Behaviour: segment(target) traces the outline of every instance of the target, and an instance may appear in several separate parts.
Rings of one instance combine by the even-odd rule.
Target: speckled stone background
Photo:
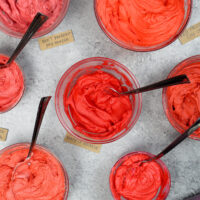
[[[94,13],[92,0],[71,0],[70,6],[67,15],[59,26],[51,33],[58,33],[72,28],[76,42],[45,51],[40,51],[37,39],[31,41],[17,59],[17,61],[22,67],[24,71],[26,90],[24,95],[20,103],[15,108],[8,112],[0,115],[0,127],[8,128],[9,132],[8,137],[6,142],[0,142],[0,149],[12,144],[20,142],[26,142],[31,140],[32,133],[38,105],[39,101],[42,96],[50,95],[54,96],[56,86],[62,74],[73,64],[85,58],[97,56],[108,57],[116,60],[128,67],[135,74],[141,86],[165,78],[174,66],[184,59],[194,55],[200,54],[200,37],[184,45],[177,41],[165,48],[154,52],[144,53],[133,52],[119,47],[110,41],[101,30],[97,23]],[[129,152],[136,151],[146,151],[156,154],[179,135],[170,124],[165,116],[162,105],[162,101],[161,90],[143,94],[143,109],[139,120],[130,133],[118,141],[109,144],[103,145],[100,154],[96,154],[64,142],[65,130],[60,123],[56,115],[53,97],[48,108],[43,122],[38,140],[38,143],[46,146],[54,152],[63,162],[68,172],[70,184],[69,200],[111,200],[112,198],[109,187],[109,174],[110,170],[116,161],[123,155]],[[200,192],[200,142],[188,139],[167,155],[163,160],[170,170],[172,181],[171,190],[167,200],[181,200]],[[0,33],[0,53],[4,53],[10,55],[20,40]],[[192,15],[188,27],[200,21],[200,7],[199,0],[194,0]]]

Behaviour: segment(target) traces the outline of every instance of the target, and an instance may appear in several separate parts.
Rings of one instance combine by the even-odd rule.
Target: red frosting
[[[177,73],[177,75],[182,74],[186,74],[188,77],[191,83],[182,85],[169,87],[166,92],[169,111],[175,121],[185,130],[189,128],[200,116],[200,63],[194,63],[184,68]],[[200,129],[199,129],[192,135],[194,136],[195,134],[195,137],[200,137]]]
[[[131,45],[147,46],[151,46],[159,44],[168,40],[172,37],[176,35],[183,22],[185,12],[184,9],[184,0],[96,0],[97,4],[97,12],[101,20],[107,31],[119,40]]]
[[[21,147],[15,147],[11,149],[4,152],[0,156],[0,199],[3,200],[63,200],[65,192],[65,180],[64,173],[61,167],[59,162],[49,153],[47,151],[37,147],[33,151],[31,158],[25,161],[28,153],[28,148],[22,145]]]
[[[93,73],[82,75],[77,81],[71,92],[69,97],[67,96],[68,92],[68,88],[67,87],[64,96],[64,102],[65,110],[73,125],[75,129],[87,136],[96,139],[106,139],[112,137],[126,127],[130,120],[133,112],[131,102],[128,96],[114,96],[108,92],[108,88],[113,88],[119,91],[123,91],[122,82],[110,74],[99,70]]]
[[[158,163],[154,162],[145,163],[141,165],[139,161],[144,160],[149,158],[149,156],[142,154],[137,154],[124,157],[120,167],[118,163],[115,165],[111,172],[110,179],[110,184],[111,190],[115,200],[122,200],[121,196],[127,200],[152,200],[157,196],[156,200],[161,200],[165,199],[161,193],[163,192],[163,188],[169,183],[169,177],[163,173],[163,171],[161,167]]]
[[[54,23],[56,21],[60,14],[63,4],[63,0],[0,0],[0,23],[2,23],[7,27],[17,32],[24,33],[27,29],[29,25],[32,21],[37,12],[41,12],[49,17],[48,21],[44,24],[40,30],[42,30],[48,27]]]
[[[23,93],[24,89],[24,81],[22,72],[18,66],[16,62],[13,62],[8,68],[0,69],[0,112],[2,112],[6,111],[14,106],[20,99]],[[0,63],[6,63],[8,59],[9,58],[5,56],[0,54]]]

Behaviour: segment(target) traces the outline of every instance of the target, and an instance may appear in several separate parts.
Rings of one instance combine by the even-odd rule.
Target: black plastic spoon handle
[[[26,32],[21,40],[13,53],[10,57],[6,64],[5,65],[5,66],[0,67],[1,68],[9,67],[8,66],[8,64],[12,63],[16,58],[22,50],[32,37],[38,30],[46,21],[48,18],[47,16],[42,14],[43,13],[37,13],[32,22],[28,28]]]
[[[177,138],[167,147],[160,153],[153,158],[153,160],[158,159],[162,157],[172,150],[173,149],[184,140],[188,137],[195,131],[199,128],[200,128],[200,117],[191,127]]]
[[[188,78],[184,73],[183,75],[179,75],[162,81],[160,81],[156,83],[143,87],[136,89],[130,90],[132,91],[123,92],[123,95],[135,94],[149,91],[162,88],[175,85],[181,84],[190,83],[189,79]]]
[[[47,97],[45,97],[41,98],[40,103],[38,109],[35,125],[33,133],[32,140],[29,150],[29,152],[27,157],[28,159],[31,155],[32,150],[34,146],[36,143],[36,142],[38,135],[41,125],[46,109],[49,102],[51,98],[51,96]]]
[[[183,200],[200,200],[200,194],[199,194],[197,195],[196,195],[192,197],[185,199]]]
[[[7,63],[8,64],[9,64],[18,56],[21,51],[32,37],[44,23],[48,18],[47,16],[42,14],[43,13],[37,13],[32,22],[28,28],[22,39],[15,50],[10,58]]]

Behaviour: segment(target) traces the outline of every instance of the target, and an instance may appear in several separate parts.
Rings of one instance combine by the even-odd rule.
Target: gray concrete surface
[[[0,142],[0,149],[15,143],[30,141],[38,104],[41,97],[47,95],[54,95],[57,84],[62,74],[73,64],[82,59],[95,56],[99,56],[108,57],[116,60],[128,67],[136,76],[142,86],[143,85],[165,78],[171,69],[178,63],[186,58],[200,53],[200,37],[182,46],[178,40],[172,44],[165,48],[154,52],[144,53],[132,52],[119,47],[110,41],[101,30],[98,25],[94,13],[92,0],[71,0],[70,6],[67,15],[61,24],[51,34],[61,32],[72,28],[76,42],[67,45],[44,51],[40,51],[37,39],[31,41],[21,55],[17,58],[17,62],[21,65],[24,71],[26,86],[25,94],[19,104],[12,110],[6,113],[0,115],[0,127],[9,128],[9,134],[6,142]],[[164,114],[162,106],[161,90],[150,93],[143,94],[143,106],[142,113],[138,122],[128,135],[113,143],[103,145],[100,154],[96,154],[72,145],[63,142],[64,136],[66,132],[57,118],[54,106],[54,99],[51,101],[46,113],[38,140],[38,143],[46,146],[52,150],[64,163],[69,176],[70,185],[69,200],[108,200],[112,199],[109,187],[109,174],[110,170],[116,161],[123,155],[129,152],[136,151],[147,151],[156,154],[161,150],[177,136],[179,135],[171,126]],[[200,142],[188,139],[163,159],[170,171],[172,180],[171,190],[167,200],[181,200],[200,191]],[[13,50],[19,42],[19,40],[0,33],[0,52],[10,55]],[[198,0],[194,0],[192,16],[188,26],[196,23],[200,21],[200,5]]]

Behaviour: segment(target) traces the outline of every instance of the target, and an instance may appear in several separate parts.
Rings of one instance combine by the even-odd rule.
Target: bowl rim
[[[55,158],[56,160],[59,164],[60,165],[64,175],[65,179],[65,192],[63,200],[67,200],[67,199],[69,192],[69,179],[67,171],[62,161],[47,147],[43,145],[37,144],[35,146],[45,151]],[[12,145],[7,146],[0,150],[0,156],[5,152],[8,150],[12,149],[13,148],[23,146],[28,146],[26,147],[30,146],[30,143],[26,142],[20,142],[22,143],[18,142],[20,143],[10,144]]]
[[[167,94],[167,88],[163,88],[162,93],[162,106],[166,117],[170,123],[173,128],[180,134],[187,130],[185,129],[177,122],[175,120],[169,111],[169,107],[167,101],[167,97],[166,92]],[[187,67],[190,66],[191,63],[196,63],[198,59],[200,62],[200,53],[199,55],[195,55],[187,58],[178,63],[169,73],[167,76],[167,78],[171,78],[174,74],[176,74],[180,67],[181,70],[182,69]],[[200,137],[196,137],[192,135],[190,135],[189,138],[198,141],[200,141]]]
[[[116,168],[117,165],[121,165],[123,162],[123,158],[124,160],[127,156],[131,156],[137,154],[141,154],[146,155],[151,157],[155,156],[155,155],[145,151],[136,151],[132,152],[125,154],[118,159],[112,167],[110,171],[109,178],[109,183],[110,191],[113,197],[113,199],[115,199],[113,194],[112,191],[111,184],[110,184],[112,177],[112,172],[114,168]],[[169,170],[167,166],[161,159],[157,159],[156,161],[153,161],[159,164],[162,168],[162,169],[166,170],[166,172],[168,176],[168,181],[169,185],[167,185],[167,190],[165,199],[162,200],[168,199],[166,198],[168,197],[171,187],[171,175]]]
[[[32,39],[34,39],[47,35],[49,33],[50,33],[59,26],[65,17],[67,13],[70,3],[70,0],[64,0],[63,1],[63,2],[65,1],[66,3],[66,4],[63,10],[60,10],[63,12],[58,16],[58,20],[57,20],[55,24],[55,22],[49,27],[45,29],[38,32],[38,31],[33,35]],[[9,36],[20,39],[23,37],[24,33],[17,32],[12,30],[12,29],[6,27],[5,30],[0,24],[0,31],[4,33]]]
[[[7,113],[8,112],[17,106],[22,99],[22,97],[23,97],[26,90],[26,84],[25,83],[26,79],[25,81],[25,76],[23,71],[21,65],[20,66],[16,60],[12,61],[17,65],[22,74],[23,80],[23,90],[21,95],[17,102],[7,109],[3,111],[0,111],[0,114]],[[11,57],[5,54],[1,53],[0,52],[0,57],[3,56],[7,57],[7,58]]]
[[[146,47],[138,46],[143,48],[144,49],[130,47],[119,40],[107,31],[105,27],[104,29],[103,23],[102,23],[97,11],[96,6],[96,4],[97,0],[93,0],[94,4],[94,10],[95,16],[100,28],[105,35],[114,43],[120,47],[131,51],[138,52],[149,52],[159,50],[166,47],[171,44],[176,40],[177,40],[179,36],[183,33],[187,26],[191,17],[192,10],[193,0],[187,0],[189,6],[187,10],[187,16],[183,24],[182,25],[181,29],[173,36],[172,35],[172,39],[168,40],[168,42],[164,42],[166,43],[161,45],[159,44],[152,46]]]
[[[136,116],[134,121],[126,131],[122,134],[115,138],[112,138],[104,140],[93,140],[86,138],[84,138],[80,136],[75,133],[66,125],[65,121],[62,117],[60,110],[59,102],[58,98],[60,89],[62,86],[64,80],[66,79],[68,73],[69,74],[70,73],[79,66],[85,63],[87,63],[91,61],[109,61],[115,64],[119,67],[119,66],[128,73],[134,82],[137,86],[138,87],[140,87],[139,83],[135,76],[127,67],[120,63],[112,59],[104,57],[90,57],[77,62],[64,72],[59,81],[57,85],[56,91],[55,94],[55,105],[56,113],[60,122],[67,132],[76,138],[84,142],[92,144],[105,144],[113,142],[121,138],[127,134],[134,126],[137,122],[141,114],[142,108],[142,95],[141,93],[137,94],[138,96],[138,103]]]

